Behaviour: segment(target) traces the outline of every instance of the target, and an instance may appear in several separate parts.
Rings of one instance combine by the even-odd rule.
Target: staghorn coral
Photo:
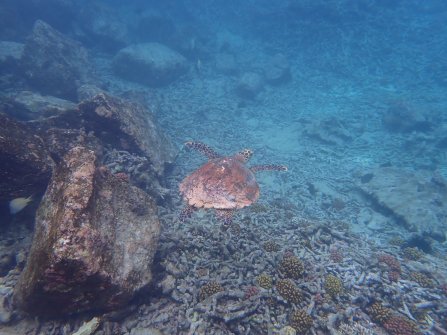
[[[379,302],[374,302],[368,309],[368,313],[372,319],[374,321],[380,324],[383,324],[387,319],[391,317],[392,313],[391,309],[385,307]]]
[[[281,297],[282,297],[287,301],[291,303],[298,303],[302,301],[303,300],[303,296],[299,289],[296,286],[291,280],[287,279],[282,279],[277,282],[276,287],[277,290]]]
[[[326,277],[324,287],[326,292],[332,297],[336,297],[341,293],[343,292],[343,285],[341,280],[337,277],[331,274],[330,274]]]
[[[199,294],[199,300],[202,301],[215,294],[224,290],[220,283],[219,283],[215,281],[211,281],[201,287]]]
[[[297,332],[297,334],[304,334],[312,327],[313,323],[313,321],[311,317],[306,311],[302,310],[296,310],[291,314],[289,318],[289,322],[290,326],[294,328]]]
[[[359,323],[355,322],[351,324],[349,324],[342,322],[339,326],[334,335],[375,335],[377,334],[374,330],[366,328]]]
[[[418,328],[417,324],[407,318],[397,315],[392,315],[383,322],[383,326],[389,334],[394,335],[416,335],[421,334]]]
[[[257,282],[259,286],[265,289],[269,289],[272,288],[273,282],[272,277],[267,274],[263,273],[257,277]]]
[[[410,275],[411,280],[415,281],[416,282],[421,286],[427,288],[432,288],[434,287],[434,283],[432,279],[430,277],[423,273],[419,272],[412,272]]]
[[[280,250],[280,248],[279,244],[272,240],[265,242],[263,245],[264,250],[268,252],[276,252]]]
[[[304,267],[302,262],[295,256],[292,256],[288,257],[284,257],[279,266],[279,271],[287,278],[298,279],[302,277],[304,273]]]
[[[402,252],[404,257],[409,260],[417,261],[421,259],[423,257],[424,253],[416,247],[405,247]]]

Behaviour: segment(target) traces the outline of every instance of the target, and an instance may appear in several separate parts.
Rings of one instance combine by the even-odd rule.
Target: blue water
[[[362,249],[364,259],[376,259],[379,252],[396,255],[405,264],[404,247],[417,247],[425,253],[422,265],[409,265],[388,295],[386,287],[372,299],[373,291],[356,300],[353,293],[326,308],[312,309],[314,334],[330,334],[325,316],[353,305],[366,316],[366,305],[376,299],[403,315],[407,305],[422,334],[443,334],[435,327],[446,329],[446,286],[447,169],[447,1],[439,0],[308,0],[185,1],[2,0],[0,4],[0,41],[26,43],[36,20],[42,20],[65,36],[80,43],[87,51],[97,87],[114,95],[140,103],[152,111],[162,131],[170,137],[178,152],[175,161],[166,173],[163,185],[171,194],[160,210],[165,229],[161,245],[177,234],[186,234],[190,229],[214,229],[219,237],[219,221],[207,212],[199,211],[184,225],[173,223],[184,204],[177,187],[184,177],[206,162],[206,158],[182,147],[189,140],[204,142],[223,156],[232,155],[247,147],[255,151],[249,165],[285,164],[289,172],[258,172],[257,177],[261,191],[256,210],[244,209],[234,215],[233,222],[241,226],[249,249],[275,238],[281,245],[281,254],[289,249],[313,265],[320,260],[324,271],[339,273],[350,290],[348,267],[355,267],[355,250],[359,247],[343,240],[317,243],[324,231],[305,233],[300,220],[330,224],[344,222],[359,240],[371,241],[371,254]],[[152,299],[178,306],[165,308],[171,323],[148,316],[147,328],[160,329],[168,334],[215,334],[276,334],[289,323],[289,310],[309,308],[309,303],[300,306],[283,304],[227,323],[196,308],[193,313],[178,312],[196,307],[180,299],[174,303],[169,295]],[[161,44],[184,58],[186,69],[164,85],[147,84],[143,75],[133,79],[115,72],[114,58],[122,49],[132,45],[153,42]],[[4,93],[12,95],[24,89],[80,103],[80,96],[59,94],[33,84],[20,65],[0,65],[1,86]],[[223,283],[231,281],[225,271],[236,271],[238,261],[248,257],[242,250],[240,256],[214,264],[212,270]],[[322,261],[339,243],[346,243],[346,257],[350,259],[339,269]],[[347,314],[334,323],[360,324],[376,335],[383,331],[383,324]],[[249,274],[240,275],[247,281],[239,289],[244,292],[245,285],[256,283],[255,274],[273,270],[270,265],[254,266]],[[411,274],[418,271],[427,274],[434,282],[433,287],[418,286]],[[376,265],[353,270],[356,274],[378,272],[385,278],[388,269]],[[256,325],[256,316],[272,315],[270,332]],[[320,245],[321,250],[311,256],[304,251],[304,239]],[[414,312],[410,306],[432,300],[434,305]],[[115,334],[133,334],[127,320],[118,322],[123,331]],[[171,324],[175,318],[186,320],[185,326]],[[389,243],[397,237],[403,241],[399,248]],[[189,286],[193,281],[178,279],[177,285]],[[372,279],[355,285],[375,287]],[[199,256],[186,247],[185,258]],[[227,241],[216,237],[213,245],[232,243]],[[279,263],[280,256],[272,256],[271,263]],[[347,234],[344,228],[332,228],[341,234]],[[17,330],[22,320],[11,324]],[[196,279],[197,289],[205,282]],[[203,326],[193,326],[193,319]],[[236,291],[235,283],[227,285]]]

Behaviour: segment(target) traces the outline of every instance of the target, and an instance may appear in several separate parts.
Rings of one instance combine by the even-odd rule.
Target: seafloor
[[[293,334],[302,328],[310,334],[386,334],[385,327],[392,334],[447,334],[447,248],[445,237],[431,236],[423,229],[411,227],[416,187],[439,189],[439,199],[422,199],[421,208],[427,208],[446,225],[447,188],[446,147],[438,144],[447,129],[445,81],[440,83],[424,59],[424,51],[437,43],[433,34],[430,41],[402,41],[391,58],[373,57],[377,41],[368,41],[365,37],[381,35],[373,31],[359,39],[357,28],[335,32],[329,25],[319,33],[331,32],[346,43],[344,47],[327,45],[331,39],[312,36],[313,45],[292,45],[293,35],[278,39],[262,39],[227,31],[220,33],[237,56],[239,70],[261,71],[271,55],[281,51],[290,63],[292,80],[280,86],[267,86],[253,99],[241,98],[235,90],[239,76],[222,74],[215,68],[212,53],[197,66],[192,60],[190,72],[164,88],[149,88],[120,79],[112,73],[109,54],[91,51],[101,81],[111,94],[138,100],[154,111],[162,128],[173,140],[179,151],[167,181],[172,205],[159,206],[162,230],[154,267],[155,275],[152,293],[146,293],[122,311],[105,314],[85,314],[61,320],[47,320],[19,314],[9,323],[0,324],[0,334],[74,334],[84,321],[99,317],[102,325],[94,334]],[[226,231],[210,211],[199,211],[183,224],[177,220],[183,204],[177,190],[181,180],[206,160],[201,155],[182,146],[187,139],[206,142],[221,154],[231,154],[247,147],[253,149],[254,155],[249,164],[275,163],[288,165],[288,172],[258,172],[261,195],[258,203],[237,212],[232,227]],[[430,131],[397,132],[384,127],[384,115],[397,104],[420,114],[435,125]],[[25,254],[31,242],[32,229],[11,224],[0,237],[0,250],[7,250],[12,245]],[[391,191],[382,198],[376,188],[368,186],[368,178],[382,174],[385,181],[403,175],[406,183],[390,184],[383,183],[382,187],[402,187],[396,192]],[[15,268],[0,278],[0,290],[10,292],[21,270]],[[298,299],[287,299],[288,294],[281,294],[281,285],[288,285],[300,291]],[[379,313],[395,313],[394,325],[384,325]],[[284,260],[298,259],[291,274],[285,269]],[[209,297],[204,299],[204,286],[214,284]],[[365,54],[371,51],[370,60],[362,59],[357,47]],[[292,314],[300,309],[306,313],[297,316],[294,324]],[[413,32],[411,27],[406,27],[408,36]],[[301,29],[310,29],[306,22]],[[436,200],[439,204],[428,208]],[[426,28],[422,22],[418,29]]]

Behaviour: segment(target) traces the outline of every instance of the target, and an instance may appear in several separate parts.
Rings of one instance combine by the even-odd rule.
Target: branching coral
[[[215,281],[212,281],[208,283],[201,287],[199,295],[199,300],[202,301],[211,296],[215,294],[224,290],[220,283],[219,283]]]
[[[279,280],[277,284],[276,283],[276,288],[279,294],[286,300],[291,303],[299,303],[303,300],[303,296],[299,289],[296,286],[291,280],[287,279],[282,279],[284,280]]]
[[[282,274],[287,278],[298,279],[302,277],[304,273],[304,267],[302,262],[295,256],[288,256],[290,257],[285,257],[281,262],[279,266],[279,269]]]
[[[397,258],[391,255],[387,254],[383,254],[378,257],[379,262],[385,263],[389,268],[391,271],[395,271],[400,273],[401,271],[400,263],[397,259]]]
[[[341,280],[337,277],[333,275],[330,274],[326,277],[324,287],[325,287],[325,291],[332,297],[336,297],[341,293],[343,292],[343,285]]]
[[[421,286],[427,288],[432,288],[434,287],[434,283],[432,279],[430,277],[423,273],[419,272],[412,272],[410,275],[411,279],[416,282]]]
[[[397,258],[391,255],[387,254],[383,254],[378,257],[379,261],[380,262],[385,263],[388,267],[389,268],[388,277],[391,282],[396,282],[399,280],[401,272],[400,262],[397,259]]]
[[[406,259],[411,260],[417,261],[421,259],[422,258],[424,254],[422,251],[415,247],[408,247],[403,249],[403,255]]]
[[[303,334],[307,332],[312,326],[313,325],[313,321],[310,315],[307,314],[306,311],[302,310],[295,310],[290,316],[289,320],[290,326],[294,328],[297,332],[299,334]]]
[[[372,319],[376,322],[380,324],[381,324],[389,318],[392,314],[392,313],[391,309],[385,307],[379,302],[375,302],[369,307],[368,312]]]

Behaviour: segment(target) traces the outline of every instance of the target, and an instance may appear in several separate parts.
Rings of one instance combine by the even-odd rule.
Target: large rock
[[[0,202],[7,201],[17,197],[23,197],[35,194],[43,193],[50,178],[54,163],[45,147],[44,142],[33,130],[24,124],[13,120],[0,112]]]
[[[22,59],[22,66],[28,82],[33,88],[41,93],[76,101],[77,95],[77,88],[84,83],[93,81],[92,75],[93,71],[91,64],[89,63],[87,51],[81,44],[65,36],[51,27],[43,21],[38,20],[35,24],[32,32],[26,41]]]
[[[413,107],[401,101],[397,101],[390,104],[388,108],[382,116],[382,123],[386,129],[392,132],[401,132],[405,133],[414,132],[429,132],[435,128],[436,124],[430,117],[429,113],[424,113],[419,109]]]
[[[37,93],[29,91],[21,91],[13,94],[1,97],[0,101],[0,105],[4,112],[10,116],[22,120],[32,120],[55,115],[70,109],[76,109],[77,105],[70,101],[50,96],[43,96]]]
[[[447,183],[438,175],[433,175],[432,173],[416,172],[409,171],[395,167],[381,167],[365,173],[360,179],[359,186],[363,193],[371,199],[383,213],[394,218],[396,222],[401,224],[411,231],[427,234],[436,238],[445,234],[445,219],[447,216]]]
[[[111,174],[105,169],[96,167],[96,158],[93,152],[83,147],[75,147],[67,153],[63,160],[56,168],[44,197],[37,212],[34,238],[26,265],[15,288],[14,301],[20,308],[34,315],[51,316],[64,316],[68,314],[91,310],[108,310],[124,306],[142,289],[147,287],[152,277],[150,268],[158,242],[160,227],[155,203],[146,193]]]
[[[6,41],[0,41],[0,72],[5,73],[10,73],[16,71],[20,60],[22,56],[24,48],[24,45],[21,43]]]
[[[170,140],[159,128],[152,114],[141,105],[110,96],[104,93],[100,93],[91,99],[82,102],[79,106],[80,117],[83,121],[83,125],[87,131],[94,131],[96,136],[100,138],[103,142],[116,148],[139,154],[149,158],[154,170],[159,176],[163,174],[165,165],[173,162],[175,155],[175,150]]]
[[[175,80],[187,71],[188,67],[185,57],[173,50],[159,43],[143,43],[129,46],[119,51],[115,57],[113,62],[113,66],[115,73],[124,78],[129,80],[156,87],[167,85]]]
[[[286,57],[282,54],[276,54],[268,63],[265,70],[265,74],[266,80],[269,84],[274,85],[279,85],[287,83],[291,80],[291,73],[290,66]]]
[[[237,84],[236,92],[240,97],[248,99],[252,99],[256,97],[264,87],[264,81],[263,77],[259,74],[255,72],[247,72],[242,75]]]

